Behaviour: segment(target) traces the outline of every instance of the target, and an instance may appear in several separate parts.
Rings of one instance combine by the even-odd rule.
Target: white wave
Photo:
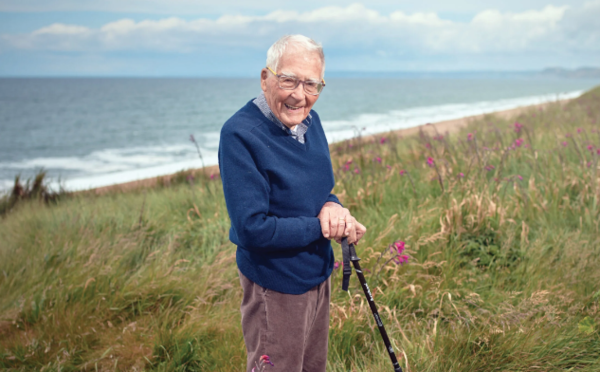
[[[18,162],[4,163],[0,162],[0,168],[27,170],[42,168],[52,169],[54,173],[60,173],[60,170],[78,173],[81,175],[61,179],[61,184],[66,190],[74,191],[105,186],[175,173],[181,170],[199,168],[202,164],[193,145],[188,143],[169,146],[154,146],[123,149],[106,149],[94,152],[82,157],[55,157],[30,159]],[[552,94],[491,101],[484,101],[471,103],[416,107],[402,110],[394,110],[384,114],[370,113],[362,114],[351,120],[329,120],[322,122],[329,144],[354,137],[359,133],[366,135],[413,127],[419,125],[504,110],[562,99],[579,97],[584,91],[575,91],[562,94]],[[206,166],[218,164],[217,150],[219,138],[219,132],[202,133],[196,138],[201,138],[201,152]],[[0,190],[8,190],[12,186],[13,180],[0,180]],[[56,190],[60,186],[55,182],[49,185]]]
[[[172,174],[179,171],[201,167],[201,161],[197,158],[193,159],[160,165],[104,174],[64,180],[63,185],[66,190],[73,191],[84,190],[99,187],[112,185],[165,175]],[[204,163],[206,166],[217,164],[218,160],[217,151],[213,151],[203,150]],[[57,188],[58,184],[52,184],[52,188]]]
[[[50,182],[50,187],[57,189],[61,186],[70,191],[74,191],[126,182],[169,174],[185,169],[198,168],[202,165],[196,150],[192,144],[183,144],[179,145],[138,147],[123,149],[107,149],[96,151],[81,157],[55,157],[37,158],[14,162],[0,162],[0,168],[20,170],[33,170],[43,168],[48,170],[53,174],[63,174],[59,185],[58,181]],[[200,148],[206,165],[212,165],[217,163],[217,151],[204,148]],[[9,190],[14,182],[10,180],[0,180],[0,190]],[[65,174],[76,174],[73,176],[65,176]]]
[[[362,114],[351,120],[324,121],[323,125],[329,144],[351,138],[358,134],[367,135],[386,132],[393,130],[409,128],[428,123],[432,123],[505,110],[564,99],[575,98],[581,95],[584,91],[575,91],[561,94],[553,94],[515,98],[492,101],[483,101],[471,103],[416,107],[403,110],[394,110],[384,114]]]

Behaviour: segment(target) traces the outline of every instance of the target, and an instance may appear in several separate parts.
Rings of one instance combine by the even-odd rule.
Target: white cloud
[[[297,10],[313,9],[329,5],[344,7],[356,1],[348,0],[304,0],[300,2],[296,1],[266,0],[257,1],[239,0],[221,0],[217,1],[207,0],[101,0],[0,0],[0,12],[63,12],[92,11],[136,13],[170,15],[210,15],[229,13],[233,10],[237,13],[248,13],[255,14],[268,12],[274,9]],[[548,4],[548,0],[485,0],[481,1],[463,0],[424,0],[414,1],[382,0],[369,0],[369,7],[382,13],[390,13],[400,8],[405,12],[413,13],[418,12],[439,12],[468,14],[474,14],[484,9],[498,9],[502,11],[522,12],[530,9],[541,8]],[[561,0],[561,4],[580,7],[586,0]]]
[[[577,8],[549,5],[537,10],[510,13],[492,9],[479,12],[468,22],[457,22],[445,19],[432,12],[419,12],[408,14],[397,10],[386,15],[357,3],[345,7],[329,6],[305,12],[277,10],[261,16],[225,15],[217,19],[200,18],[195,20],[186,20],[174,17],[136,22],[129,19],[122,19],[94,29],[77,25],[53,24],[27,34],[13,35],[2,35],[4,51],[8,48],[36,50],[97,52],[116,51],[131,51],[188,52],[200,50],[216,45],[265,49],[277,36],[287,33],[304,33],[323,42],[325,46],[349,50],[375,50],[386,55],[402,54],[408,51],[435,54],[504,53],[537,51],[550,52],[559,48],[565,50],[600,49],[600,0],[596,0]]]

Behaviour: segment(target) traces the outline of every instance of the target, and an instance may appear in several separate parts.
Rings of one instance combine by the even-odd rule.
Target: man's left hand
[[[366,229],[362,224],[358,223],[354,217],[350,214],[349,210],[334,202],[327,202],[322,208],[318,216],[320,221],[323,235],[326,239],[334,240],[339,243],[343,237],[348,237],[348,242],[351,244],[356,244],[362,237],[366,231]]]

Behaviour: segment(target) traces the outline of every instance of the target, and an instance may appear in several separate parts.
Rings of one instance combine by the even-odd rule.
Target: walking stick
[[[364,292],[367,298],[370,307],[390,357],[394,367],[394,372],[403,372],[399,364],[379,314],[369,287],[366,281],[359,263],[360,258],[358,258],[353,244],[348,244],[347,238],[343,238],[342,241],[343,265],[343,279],[342,288],[344,291],[348,291],[349,281],[352,271],[350,264],[350,260],[354,267]]]

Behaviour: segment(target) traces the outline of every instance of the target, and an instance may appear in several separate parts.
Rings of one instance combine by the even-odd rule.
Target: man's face
[[[283,124],[290,128],[302,122],[308,115],[312,107],[319,97],[307,94],[304,90],[302,82],[293,90],[286,90],[279,88],[278,80],[276,76],[265,68],[261,72],[261,86],[268,104],[275,115]],[[308,52],[299,48],[289,46],[279,62],[276,74],[283,75],[293,76],[303,81],[310,80],[321,81],[322,64],[319,55],[315,52]]]

